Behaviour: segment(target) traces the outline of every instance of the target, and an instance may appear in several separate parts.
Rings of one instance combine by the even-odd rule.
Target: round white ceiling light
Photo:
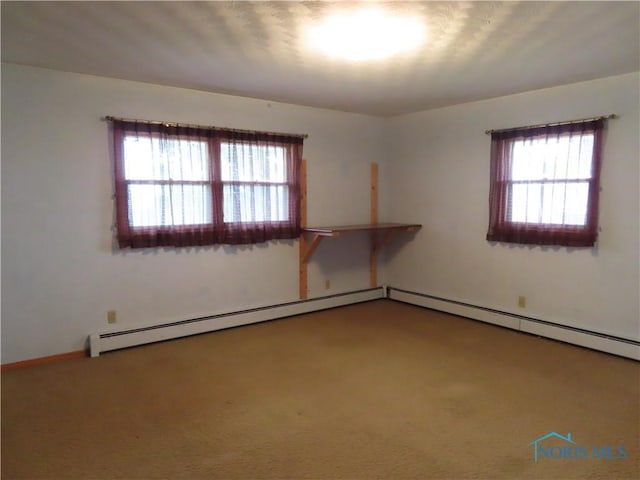
[[[307,41],[309,45],[330,57],[340,58],[355,62],[382,59],[390,57],[416,48],[424,42],[426,34],[424,25],[415,18],[397,15],[380,9],[368,9],[333,15],[325,18],[320,24],[308,28]]]

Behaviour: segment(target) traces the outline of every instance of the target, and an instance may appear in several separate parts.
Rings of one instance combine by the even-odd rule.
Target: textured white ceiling
[[[389,116],[640,70],[640,2],[374,2],[383,8],[419,17],[428,29],[428,42],[419,50],[387,61],[352,63],[330,59],[308,49],[303,39],[306,26],[337,10],[363,7],[364,2],[2,2],[2,61],[203,90],[374,115]]]

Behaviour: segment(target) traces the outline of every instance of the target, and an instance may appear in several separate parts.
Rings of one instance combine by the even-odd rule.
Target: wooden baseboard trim
[[[87,357],[87,352],[84,350],[80,350],[38,358],[0,365],[0,372],[3,372],[16,369],[33,366],[57,362],[64,360]]]

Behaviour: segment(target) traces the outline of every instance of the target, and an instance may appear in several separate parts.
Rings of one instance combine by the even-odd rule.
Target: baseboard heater
[[[426,294],[388,287],[388,298],[405,303],[423,307],[493,324],[512,329],[597,350],[640,361],[640,341],[615,336],[564,325],[520,315]]]
[[[267,306],[162,324],[93,334],[89,335],[89,347],[91,356],[96,357],[104,352],[193,335],[292,316],[384,298],[386,294],[385,286],[355,291]]]

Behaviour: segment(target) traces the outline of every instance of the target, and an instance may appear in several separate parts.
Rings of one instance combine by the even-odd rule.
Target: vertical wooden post
[[[307,241],[304,233],[301,233],[299,239],[299,295],[300,299],[306,299],[308,295],[308,281],[307,262],[304,261],[304,256],[307,250]],[[300,217],[301,227],[303,228],[307,226],[307,181],[306,160],[301,160],[300,173]]]
[[[371,163],[371,176],[370,199],[370,222],[374,225],[378,223],[378,163]],[[371,233],[370,274],[370,287],[377,287],[377,257],[378,253],[377,242],[377,233],[374,229]]]

